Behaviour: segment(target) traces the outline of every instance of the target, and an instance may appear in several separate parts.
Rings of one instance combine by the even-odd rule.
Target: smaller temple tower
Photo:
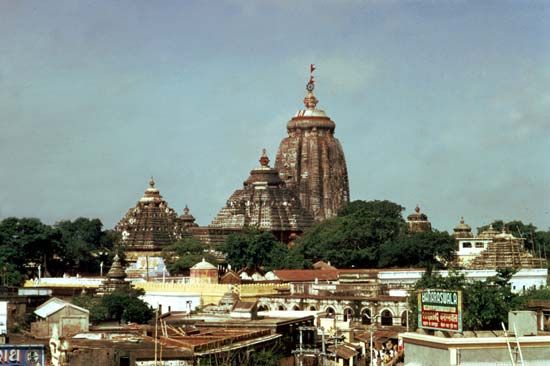
[[[269,159],[264,148],[260,161],[260,166],[252,170],[249,177],[244,183],[242,188],[235,191],[228,199],[226,205],[222,208],[209,226],[210,230],[224,229],[226,233],[243,230],[248,227],[271,232],[281,241],[287,243],[291,241],[294,237],[313,225],[313,216],[303,208],[295,191],[289,189],[280,177],[278,170],[269,166]]]
[[[110,269],[106,275],[106,279],[103,281],[98,290],[98,296],[102,296],[117,291],[126,291],[130,289],[130,283],[125,280],[127,276],[120,262],[118,255],[115,255],[112,265]]]
[[[473,236],[471,227],[469,225],[465,224],[464,217],[461,217],[461,218],[458,225],[453,229],[453,236],[456,238],[472,238]]]
[[[419,205],[417,205],[414,213],[410,214],[407,218],[408,231],[410,233],[431,232],[432,230],[431,224],[426,214],[421,213]]]
[[[503,226],[502,232],[497,234],[492,237],[492,241],[488,243],[487,248],[476,257],[468,264],[468,268],[473,269],[487,269],[510,268],[514,269],[531,268],[546,268],[546,259],[534,255],[525,250],[523,238],[518,238],[507,232],[505,226]]]
[[[194,216],[190,214],[190,211],[187,205],[186,205],[183,211],[183,213],[179,218],[180,221],[182,226],[187,229],[187,228],[198,227],[198,226],[199,225],[194,222],[196,221]]]
[[[190,215],[185,216],[185,210],[183,216],[185,221],[182,220],[163,198],[155,185],[155,180],[151,177],[148,187],[135,206],[129,210],[116,226],[114,229],[122,234],[122,244],[126,253],[126,257],[129,262],[133,262],[142,256],[159,256],[164,247],[172,244],[186,235],[190,235],[187,231],[185,225],[192,225],[195,219]]]

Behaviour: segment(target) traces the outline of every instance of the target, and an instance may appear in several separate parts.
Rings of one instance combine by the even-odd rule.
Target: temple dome
[[[502,231],[494,236],[493,239],[495,241],[518,240],[517,239],[513,234],[507,232],[505,226],[503,226]]]
[[[270,161],[266,154],[266,150],[264,148],[262,154],[259,161],[261,166],[250,171],[250,175],[244,183],[245,187],[250,186],[261,185],[278,186],[285,185],[281,179],[277,170],[269,166]]]
[[[107,278],[112,279],[124,279],[126,278],[126,274],[124,270],[121,265],[120,260],[118,255],[115,255],[111,267],[106,275]]]
[[[115,231],[122,233],[122,243],[125,248],[127,261],[135,261],[138,257],[143,256],[159,255],[162,248],[175,242],[184,236],[189,235],[184,224],[173,209],[169,207],[168,203],[164,200],[159,191],[155,186],[155,180],[151,178],[147,189],[134,207],[130,208],[124,216],[115,227]]]
[[[264,149],[260,161],[260,166],[251,170],[250,175],[243,184],[243,188],[236,190],[229,198],[226,204],[219,212],[212,222],[209,227],[214,228],[237,230],[241,230],[247,227],[256,227],[261,230],[276,232],[288,237],[293,233],[299,233],[313,225],[313,219],[309,213],[303,209],[294,191],[288,188],[280,177],[278,170],[269,166],[269,159]]]
[[[422,213],[420,209],[419,205],[417,205],[414,212],[407,216],[407,222],[410,234],[411,233],[425,232],[429,232],[432,230],[431,225],[426,214]]]
[[[210,269],[217,270],[217,267],[210,263],[205,260],[205,258],[202,258],[202,261],[198,263],[191,267],[191,269],[196,270],[201,270]]]
[[[464,219],[465,218],[461,217],[459,224],[453,229],[454,231],[453,235],[456,237],[465,238],[469,238],[473,237],[473,235],[471,231],[471,227],[469,225],[465,224]]]
[[[492,239],[499,233],[498,231],[494,229],[492,224],[490,224],[489,228],[488,228],[480,233],[479,232],[478,238],[483,239]]]
[[[186,205],[183,211],[183,213],[179,218],[181,222],[184,227],[195,227],[199,226],[195,223],[196,220],[194,216],[190,214],[190,211],[187,205]]]

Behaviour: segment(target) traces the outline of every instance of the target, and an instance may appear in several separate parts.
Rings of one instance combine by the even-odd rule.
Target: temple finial
[[[152,188],[156,187],[155,186],[155,182],[153,177],[152,175],[149,182],[149,186]]]
[[[416,213],[419,213],[420,212],[420,208],[418,204],[417,203],[415,210]]]
[[[265,147],[262,151],[262,154],[259,160],[260,163],[262,167],[268,167],[269,161],[270,161],[267,155],[267,154]]]
[[[318,102],[317,98],[314,96],[313,92],[315,85],[315,81],[313,73],[316,68],[314,64],[310,64],[310,75],[309,80],[306,86],[307,94],[305,98],[304,99],[304,105],[309,109],[315,109],[316,106]]]
[[[187,204],[186,203],[184,210],[183,209],[184,215],[188,215],[190,210],[189,209]]]

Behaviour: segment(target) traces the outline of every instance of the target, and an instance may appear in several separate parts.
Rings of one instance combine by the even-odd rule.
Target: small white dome
[[[203,258],[202,261],[194,265],[191,269],[213,269],[217,270],[217,267],[208,262]]]

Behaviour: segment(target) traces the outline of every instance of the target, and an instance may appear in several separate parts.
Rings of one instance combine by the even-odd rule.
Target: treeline
[[[120,238],[116,232],[109,230],[103,230],[103,225],[99,219],[79,218],[73,221],[68,220],[59,222],[53,225],[48,225],[35,218],[17,218],[11,217],[0,221],[0,285],[19,285],[26,279],[38,277],[39,265],[42,276],[60,276],[64,274],[99,275],[101,262],[109,269],[113,255],[113,251]]]
[[[444,266],[454,260],[456,245],[454,238],[446,232],[409,233],[403,215],[403,206],[390,201],[353,201],[341,210],[337,216],[316,225],[306,232],[289,247],[281,243],[270,233],[251,228],[241,233],[230,235],[220,250],[226,254],[226,260],[236,270],[243,268],[260,268],[266,271],[281,268],[308,268],[317,261],[322,260],[340,268],[360,267],[365,268],[414,267],[436,268]],[[0,285],[20,285],[24,279],[37,277],[39,264],[43,275],[60,276],[64,274],[99,275],[101,263],[109,269],[115,249],[120,241],[120,235],[112,230],[104,230],[100,219],[79,218],[73,221],[67,220],[49,226],[34,218],[11,218],[0,221]],[[203,245],[195,238],[186,238],[167,248],[164,253],[170,274],[185,273],[188,268],[205,257],[209,261],[214,262],[215,258],[205,251]],[[550,231],[539,230],[533,225],[517,220],[506,222],[498,220],[491,223],[497,231],[504,226],[517,237],[524,237],[526,249],[546,258],[550,255]],[[478,229],[487,229],[488,225]]]
[[[304,233],[293,245],[290,249],[280,243],[270,234],[251,229],[245,233],[231,235],[221,249],[227,256],[227,260],[235,269],[257,267],[267,270],[275,268],[307,268],[317,261],[322,260],[340,268],[358,267],[363,268],[412,267],[439,268],[454,262],[457,247],[455,239],[448,233],[435,230],[427,233],[410,233],[402,214],[404,209],[401,205],[388,201],[353,201],[341,210],[337,217],[321,222]],[[508,231],[525,239],[525,248],[537,255],[550,254],[550,231],[541,231],[531,224],[524,224],[518,220],[507,222],[497,221],[492,223],[495,229],[500,230],[505,224]]]

